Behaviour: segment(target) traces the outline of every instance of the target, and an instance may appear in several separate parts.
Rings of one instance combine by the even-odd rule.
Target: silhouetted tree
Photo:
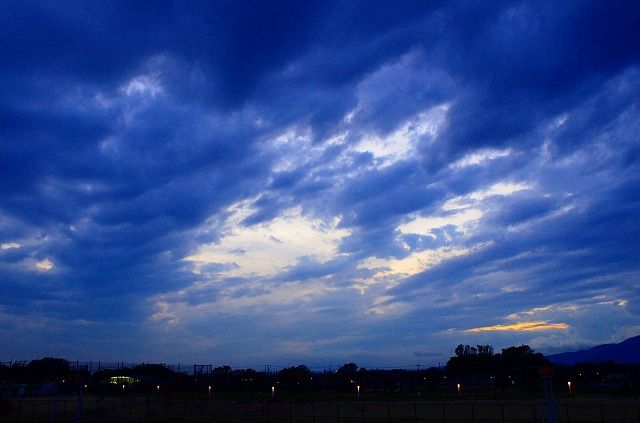
[[[478,345],[475,347],[468,345],[459,344],[454,350],[456,357],[464,357],[480,355],[487,356],[493,356],[493,347],[489,345]]]
[[[477,345],[477,349],[478,355],[489,356],[493,356],[493,347],[490,345]]]
[[[32,378],[38,381],[54,380],[55,381],[67,378],[71,375],[71,369],[67,360],[60,358],[48,357],[31,361],[28,367]]]
[[[290,367],[282,369],[278,374],[278,378],[282,387],[285,389],[293,389],[302,388],[306,387],[309,383],[311,379],[311,371],[306,365],[300,365],[296,367]]]
[[[214,368],[212,374],[212,381],[219,390],[227,391],[232,389],[233,385],[233,381],[232,368],[228,365],[218,367]]]
[[[508,386],[520,385],[532,390],[536,389],[540,379],[538,370],[543,366],[548,364],[548,360],[540,353],[537,353],[527,345],[522,345],[518,346],[513,346],[503,349],[500,355],[500,365],[499,372],[496,378],[497,386],[503,389]]]
[[[231,373],[232,369],[229,365],[225,365],[223,366],[222,366],[214,368],[213,373],[216,374],[227,374]]]
[[[477,345],[477,348],[466,345],[459,344],[454,351],[456,355],[447,362],[446,369],[449,374],[457,378],[469,378],[475,375],[490,373],[494,371],[496,359],[493,353],[493,347],[489,345]]]
[[[338,386],[342,391],[352,391],[352,386],[355,382],[357,378],[358,372],[358,366],[354,363],[347,363],[342,366],[337,370],[336,374],[336,378]]]
[[[128,373],[147,376],[161,380],[169,380],[174,379],[181,375],[170,368],[164,365],[160,364],[145,364],[143,365],[138,365],[132,368]]]
[[[355,377],[357,373],[358,367],[355,363],[347,363],[342,366],[337,370],[336,374],[340,377],[347,378],[351,378]]]
[[[259,373],[253,369],[248,368],[248,369],[237,370],[233,371],[233,373],[235,388],[243,392],[255,392],[261,389],[265,389],[268,384],[266,382],[266,375],[262,373]]]

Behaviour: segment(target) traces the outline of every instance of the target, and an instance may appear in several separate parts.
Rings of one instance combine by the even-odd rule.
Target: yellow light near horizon
[[[466,333],[476,333],[496,331],[506,331],[525,332],[534,331],[557,330],[564,330],[569,329],[569,325],[565,323],[549,323],[549,321],[531,321],[527,322],[520,322],[512,324],[502,325],[501,324],[490,326],[481,327],[469,329],[464,331]]]

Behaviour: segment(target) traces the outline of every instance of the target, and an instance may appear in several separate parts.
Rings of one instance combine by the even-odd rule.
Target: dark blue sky
[[[8,0],[0,3],[0,356],[4,361],[53,355],[82,360],[180,361],[251,366],[269,364],[324,366],[349,360],[364,366],[431,364],[446,360],[457,343],[491,344],[499,348],[524,342],[545,353],[622,340],[640,331],[640,2],[340,1],[93,2]]]

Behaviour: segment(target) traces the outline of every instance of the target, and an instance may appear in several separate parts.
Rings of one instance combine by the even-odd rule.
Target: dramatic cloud
[[[160,1],[151,8],[124,2],[79,5],[73,2],[7,1],[0,6],[0,288],[0,332],[7,361],[59,354],[72,359],[207,362],[245,366],[309,364],[320,367],[349,360],[365,367],[444,362],[458,343],[491,343],[497,348],[525,342],[544,353],[617,340],[640,333],[640,122],[640,5],[636,2],[431,2],[309,1],[301,3],[242,1],[193,4]]]

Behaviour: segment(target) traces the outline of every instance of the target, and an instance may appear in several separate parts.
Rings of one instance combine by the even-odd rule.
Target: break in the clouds
[[[431,364],[447,359],[456,343],[489,343],[498,348],[525,342],[542,353],[622,339],[640,332],[640,23],[639,2],[359,2],[355,1],[160,3],[5,1],[0,7],[0,331],[5,360],[58,354],[74,359],[204,362],[241,366],[309,364],[316,367],[349,360],[364,366]]]

